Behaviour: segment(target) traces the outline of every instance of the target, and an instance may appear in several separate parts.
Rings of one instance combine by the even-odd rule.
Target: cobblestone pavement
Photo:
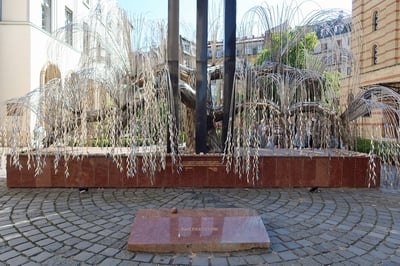
[[[400,193],[385,193],[378,190],[358,189],[324,189],[319,193],[310,193],[304,189],[91,189],[86,193],[81,193],[76,189],[8,189],[5,185],[5,180],[0,178],[0,265],[172,265],[266,265],[270,264],[297,265],[400,265]],[[172,207],[184,208],[223,207],[251,208],[257,210],[265,224],[271,240],[271,250],[254,250],[243,252],[223,253],[157,254],[128,252],[126,248],[130,230],[136,211],[141,208],[170,208]]]

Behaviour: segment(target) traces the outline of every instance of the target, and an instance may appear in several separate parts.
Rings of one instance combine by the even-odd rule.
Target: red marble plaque
[[[246,209],[228,208],[210,208],[206,209],[178,209],[175,214],[168,209],[140,209],[137,213],[133,223],[127,247],[128,251],[143,252],[224,252],[245,250],[255,248],[270,248],[270,243],[269,236],[261,219],[255,211]]]

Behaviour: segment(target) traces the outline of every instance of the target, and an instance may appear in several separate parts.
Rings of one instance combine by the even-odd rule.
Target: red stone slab
[[[254,210],[235,208],[207,208],[205,209],[178,209],[177,213],[173,213],[168,209],[140,209],[136,215],[132,227],[127,247],[128,251],[141,252],[225,252],[245,250],[256,248],[270,248],[270,243],[269,236],[261,219]]]

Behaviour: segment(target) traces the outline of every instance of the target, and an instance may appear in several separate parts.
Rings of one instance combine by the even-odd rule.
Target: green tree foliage
[[[314,48],[318,42],[318,39],[315,32],[311,32],[303,34],[297,31],[290,31],[288,32],[275,32],[271,33],[267,47],[267,48],[261,51],[258,56],[255,63],[256,65],[260,65],[267,61],[280,63],[294,67],[302,69],[306,67],[306,54],[312,52]]]
[[[332,88],[332,90],[327,91],[323,91],[322,98],[321,96],[321,101],[331,107],[336,109],[338,112],[340,108],[339,99],[340,79],[342,78],[342,74],[340,72],[336,71],[331,72],[325,71],[321,74],[324,78],[325,86]]]

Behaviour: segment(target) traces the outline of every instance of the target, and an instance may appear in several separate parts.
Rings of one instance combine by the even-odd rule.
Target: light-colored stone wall
[[[82,38],[76,35],[73,38],[73,46],[67,44],[63,38],[57,39],[51,34],[59,28],[65,26],[65,10],[67,8],[73,12],[73,22],[78,22],[89,13],[89,7],[85,4],[83,0],[51,0],[51,26],[52,32],[48,32],[42,28],[42,0],[2,0],[0,28],[0,103],[2,117],[7,116],[8,120],[12,121],[16,119],[20,123],[25,124],[20,127],[28,130],[33,123],[34,116],[27,111],[21,116],[13,116],[7,109],[7,102],[12,98],[20,97],[26,95],[41,85],[41,73],[49,63],[56,64],[61,73],[61,77],[63,77],[77,66],[82,48]],[[54,50],[50,50],[51,46]]]
[[[353,25],[352,38],[352,52],[359,60],[359,77],[353,77],[357,82],[358,87],[364,87],[369,85],[395,83],[400,83],[400,2],[391,0],[353,0],[352,20]],[[362,117],[356,121],[356,125],[359,136],[367,138],[386,138],[385,127],[386,120],[382,110],[378,109],[372,111],[370,116]],[[341,95],[341,104],[344,105],[346,92],[350,92],[350,88],[355,92],[360,91],[353,83],[353,86],[342,86],[344,91]],[[375,44],[377,48],[377,62],[374,62],[374,48]],[[375,11],[378,15],[378,28],[375,27]]]
[[[353,23],[361,22],[360,28],[362,32],[361,36],[363,43],[362,47],[352,46],[353,53],[360,49],[361,83],[362,86],[379,83],[396,82],[400,80],[399,64],[400,48],[399,42],[400,38],[400,16],[399,18],[400,5],[400,1],[382,0],[355,0],[353,3]],[[378,30],[374,29],[374,13],[378,11]],[[378,60],[376,64],[374,62],[374,55],[373,48],[375,44],[378,49]]]

